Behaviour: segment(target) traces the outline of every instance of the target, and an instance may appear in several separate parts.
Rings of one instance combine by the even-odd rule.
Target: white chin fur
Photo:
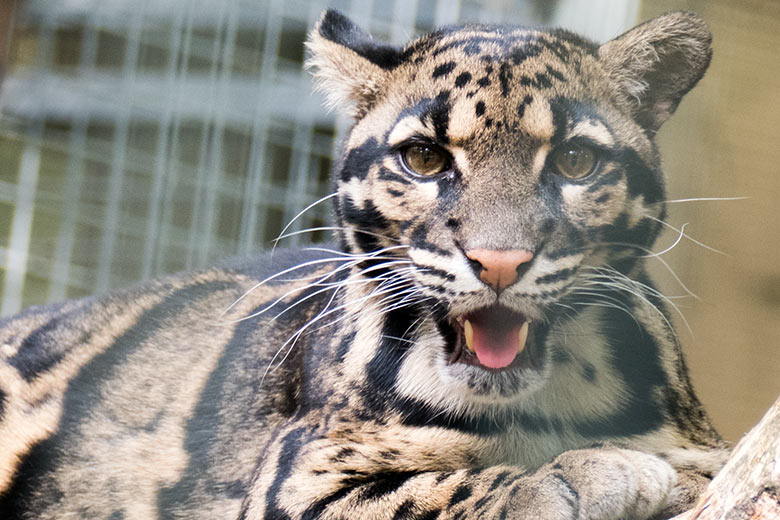
[[[400,394],[406,397],[425,402],[434,410],[446,410],[456,413],[476,412],[480,409],[518,403],[522,401],[544,385],[547,378],[548,365],[541,371],[526,370],[521,374],[497,373],[489,373],[478,367],[461,364],[448,364],[443,341],[432,321],[421,325],[419,338],[409,350],[400,369],[396,387]],[[485,392],[478,392],[474,389],[487,386],[489,390]],[[519,377],[522,384],[516,384]]]

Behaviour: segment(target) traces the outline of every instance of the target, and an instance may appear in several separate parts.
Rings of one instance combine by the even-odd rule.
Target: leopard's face
[[[343,160],[335,170],[336,208],[342,245],[351,252],[385,259],[365,262],[366,276],[374,276],[401,296],[386,301],[417,306],[431,325],[430,338],[407,351],[405,363],[416,379],[435,380],[444,393],[461,394],[473,402],[515,401],[542,387],[551,369],[549,349],[544,348],[551,329],[563,320],[575,318],[584,303],[599,291],[593,285],[613,271],[626,275],[651,246],[659,230],[665,190],[652,138],[654,122],[632,109],[631,93],[621,88],[598,46],[565,32],[468,26],[427,35],[394,54],[383,46],[372,57],[365,47],[358,48],[381,72],[381,83],[354,87],[372,92],[357,100],[356,122],[346,142]]]

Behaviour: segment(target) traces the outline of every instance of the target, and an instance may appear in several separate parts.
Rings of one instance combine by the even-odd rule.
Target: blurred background
[[[0,315],[11,315],[26,306],[102,292],[164,273],[200,267],[221,258],[263,249],[300,210],[329,193],[331,158],[350,121],[326,112],[303,67],[305,35],[325,7],[339,8],[378,38],[398,43],[441,24],[475,21],[563,26],[604,42],[637,23],[668,10],[688,9],[707,19],[715,35],[713,67],[657,136],[669,178],[669,199],[747,197],[743,200],[672,202],[668,223],[719,253],[686,239],[662,257],[686,287],[682,287],[660,261],[654,261],[654,271],[667,295],[697,294],[677,300],[690,329],[676,317],[697,390],[721,432],[732,441],[750,428],[780,393],[780,49],[780,2],[773,0],[340,0],[0,0],[0,234]],[[330,209],[326,202],[311,209],[290,227],[291,232],[328,225]],[[289,246],[325,240],[328,232],[314,231],[283,240]],[[671,228],[656,247],[659,252],[675,242],[679,234]]]

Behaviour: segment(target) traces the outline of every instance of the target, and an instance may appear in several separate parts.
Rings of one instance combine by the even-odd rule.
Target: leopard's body
[[[376,42],[339,14],[329,10],[311,34],[311,64],[331,103],[356,118],[334,172],[338,250],[284,251],[191,274],[176,275],[107,296],[30,309],[0,323],[0,517],[13,519],[96,518],[390,519],[503,518],[598,519],[649,518],[685,508],[724,461],[726,449],[695,398],[663,298],[646,275],[644,264],[664,219],[664,185],[653,135],[710,63],[710,35],[702,21],[690,13],[665,14],[600,47],[565,31],[477,25],[441,29],[399,49]],[[415,168],[438,158],[445,162],[434,172]]]

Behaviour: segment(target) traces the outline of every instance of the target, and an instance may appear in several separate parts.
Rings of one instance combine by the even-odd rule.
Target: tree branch
[[[760,421],[737,445],[723,469],[717,474],[693,509],[675,517],[670,520],[780,520],[780,397]]]

